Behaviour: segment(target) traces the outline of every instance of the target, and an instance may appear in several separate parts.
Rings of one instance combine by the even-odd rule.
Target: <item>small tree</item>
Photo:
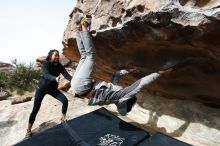
[[[0,87],[1,89],[5,89],[8,88],[7,83],[9,82],[9,78],[10,74],[9,76],[10,72],[4,72],[0,71]]]
[[[5,88],[9,89],[12,91],[17,91],[17,93],[23,95],[25,91],[29,91],[30,92],[34,90],[36,88],[37,82],[40,76],[40,70],[35,70],[32,63],[31,63],[27,66],[23,63],[18,63],[16,59],[15,58],[12,62],[16,67],[16,68],[13,72],[9,73],[10,72],[4,73],[0,73],[0,85]]]

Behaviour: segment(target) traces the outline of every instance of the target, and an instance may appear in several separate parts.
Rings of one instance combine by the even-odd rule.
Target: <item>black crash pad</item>
[[[57,125],[42,132],[34,135],[30,138],[16,144],[16,146],[191,146],[186,143],[166,135],[158,132],[152,136],[146,131],[130,124],[122,120],[104,108],[99,109],[71,120],[62,124]]]
[[[34,135],[30,138],[23,141],[15,145],[18,146],[78,146],[76,145],[83,146],[106,146],[110,145],[115,146],[132,146],[137,144],[145,139],[150,137],[149,133],[137,127],[123,121],[119,118],[104,108],[99,109],[94,111],[76,118],[68,121],[64,124],[60,124],[44,131],[40,133]]]

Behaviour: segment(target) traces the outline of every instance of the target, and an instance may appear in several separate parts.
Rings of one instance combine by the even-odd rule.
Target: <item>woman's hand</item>
[[[60,76],[58,76],[57,78],[56,76],[56,81],[59,82],[60,78]]]
[[[170,68],[166,70],[161,70],[158,72],[161,76],[165,76],[170,74],[173,70],[174,69]]]

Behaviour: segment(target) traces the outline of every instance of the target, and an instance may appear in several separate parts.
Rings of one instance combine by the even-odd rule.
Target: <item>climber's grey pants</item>
[[[110,83],[102,82],[95,83],[93,90],[93,97],[91,97],[89,101],[89,105],[104,105],[112,103],[114,103],[118,105],[122,105],[128,101],[128,100],[134,96],[145,86],[151,83],[159,77],[159,74],[157,73],[153,73],[147,76],[146,76],[135,82],[131,85],[125,88],[123,88],[119,90],[112,90],[114,86],[114,85]],[[105,83],[107,85],[111,84],[110,88],[106,86],[105,87]]]
[[[92,38],[89,32],[90,31],[80,31],[76,33],[76,38],[77,44],[81,57],[78,65],[71,81],[71,88],[76,94],[81,95],[87,94],[88,91],[91,87],[92,83],[93,75],[95,64],[95,59],[96,55],[95,48],[93,43]]]

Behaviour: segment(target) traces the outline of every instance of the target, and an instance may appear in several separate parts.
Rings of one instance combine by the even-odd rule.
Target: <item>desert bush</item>
[[[40,70],[33,69],[35,68],[31,62],[29,65],[25,65],[24,63],[18,63],[16,59],[12,61],[12,64],[16,66],[16,69],[12,72],[0,72],[0,87],[7,89],[9,89],[12,91],[17,91],[17,93],[22,95],[25,91],[32,92],[36,87],[37,83],[40,76]]]

